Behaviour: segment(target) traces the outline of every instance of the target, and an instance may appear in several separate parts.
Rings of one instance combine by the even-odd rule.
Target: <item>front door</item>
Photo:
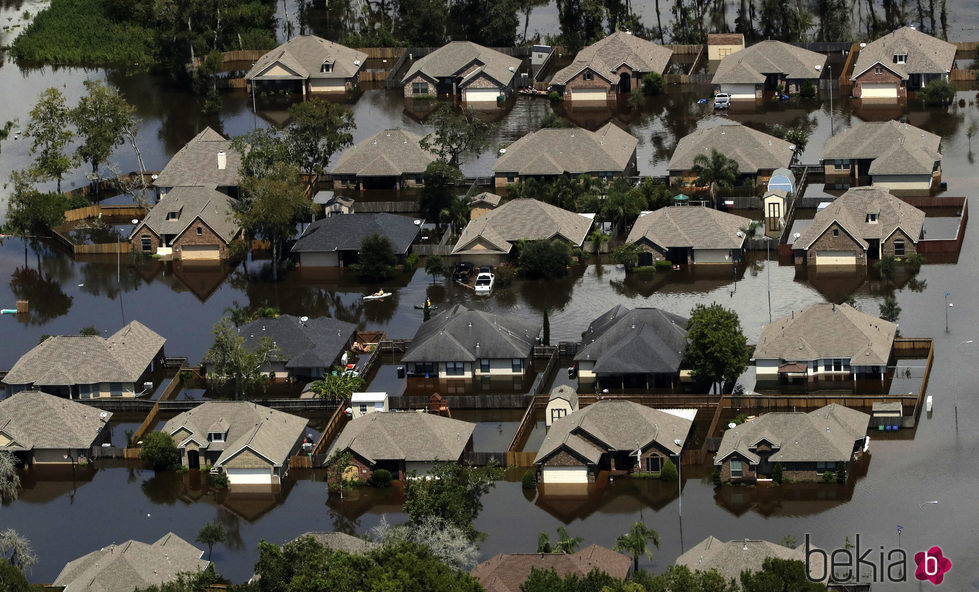
[[[196,450],[187,450],[187,456],[188,468],[196,470],[200,468],[199,452]]]

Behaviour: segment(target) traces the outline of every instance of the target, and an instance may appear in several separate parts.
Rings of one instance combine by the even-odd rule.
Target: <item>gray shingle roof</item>
[[[776,451],[768,458],[772,462],[845,462],[850,461],[856,441],[865,437],[870,418],[867,414],[835,404],[831,404],[810,412],[773,412],[762,415],[725,431],[719,449],[714,458],[714,465],[721,465],[732,453],[738,453],[752,463],[757,463],[760,459],[753,449],[763,439],[768,441]]]
[[[208,126],[179,150],[170,160],[154,181],[155,186],[164,188],[180,186],[233,187],[239,185],[240,179],[241,154],[231,148],[231,141]],[[224,152],[226,156],[225,168],[219,168],[219,152]]]
[[[385,129],[349,148],[340,156],[330,173],[334,175],[356,175],[361,177],[415,175],[423,174],[430,163],[436,160],[436,156],[420,147],[421,136],[403,129]]]
[[[712,148],[737,162],[741,174],[756,174],[760,170],[770,170],[790,166],[793,156],[792,144],[735,122],[698,130],[680,139],[668,165],[669,171],[687,171],[693,168],[695,158],[700,154],[709,155]]]
[[[582,345],[574,357],[574,361],[594,360],[594,372],[604,374],[677,373],[686,345],[686,333],[687,319],[655,308],[642,308],[630,309],[620,303],[592,321],[582,335]]]
[[[867,122],[835,135],[827,140],[823,160],[846,159],[872,159],[869,174],[899,175],[905,174],[931,174],[936,161],[941,161],[942,156],[940,152],[941,137],[911,125],[890,120],[885,122]]]
[[[244,339],[244,347],[257,349],[264,338],[271,338],[280,352],[274,357],[279,361],[286,361],[286,368],[324,368],[330,370],[335,360],[343,354],[348,344],[357,331],[357,325],[329,317],[308,318],[305,322],[292,315],[281,315],[274,318],[260,318],[241,327],[238,332]]]
[[[420,226],[415,224],[413,218],[389,213],[355,213],[327,217],[316,221],[309,225],[293,246],[292,253],[315,252],[358,251],[364,239],[370,235],[377,234],[387,237],[391,241],[395,254],[405,254],[420,232]]]
[[[910,74],[944,74],[954,67],[956,49],[955,45],[926,34],[909,27],[902,27],[868,44],[859,52],[851,80],[855,80],[860,75],[879,63],[899,75],[902,79],[907,80]],[[894,55],[906,55],[907,59],[905,64],[894,63]]]
[[[791,80],[806,79],[815,80],[819,78],[828,56],[778,41],[769,40],[761,42],[728,55],[722,59],[712,79],[711,84],[757,84],[766,82],[766,74],[784,74],[786,78]]]
[[[853,187],[815,215],[812,224],[805,228],[793,243],[794,249],[807,249],[836,222],[866,250],[869,239],[885,240],[900,228],[914,244],[920,239],[925,215],[923,211],[912,206],[892,195],[885,187]],[[866,216],[871,213],[877,214],[877,222],[870,222]]]
[[[161,430],[172,435],[184,427],[192,433],[184,438],[177,438],[177,444],[180,448],[186,440],[192,439],[197,442],[201,450],[221,450],[222,454],[214,464],[220,466],[246,448],[266,459],[274,466],[281,467],[305,431],[307,419],[249,402],[237,401],[208,401],[167,421]],[[208,428],[222,421],[229,426],[225,442],[208,442]]]
[[[498,51],[467,41],[452,41],[439,49],[415,61],[409,68],[402,80],[403,85],[419,73],[433,80],[445,77],[459,76],[473,61],[482,65],[479,71],[504,86],[509,86],[521,64],[521,59],[509,56]],[[463,87],[476,77],[473,72],[459,85]]]
[[[752,224],[750,219],[706,207],[684,206],[670,206],[642,215],[637,219],[626,240],[627,245],[644,239],[664,249],[675,248],[714,249],[741,249],[745,240],[745,234],[742,230]]]
[[[765,326],[755,348],[754,356],[756,360],[775,359],[791,362],[803,362],[831,358],[850,358],[853,365],[865,366],[887,364],[898,325],[859,311],[847,304],[820,303],[792,313]]]
[[[112,413],[59,397],[40,392],[23,391],[0,401],[0,434],[5,434],[11,441],[0,449],[19,450],[50,449],[86,449],[91,447],[111,417]]]
[[[547,571],[552,569],[562,578],[573,574],[582,579],[595,568],[619,580],[624,580],[628,575],[633,561],[629,557],[607,548],[596,545],[591,545],[573,554],[557,553],[529,553],[499,554],[476,566],[471,573],[487,592],[520,592],[522,586],[534,569]]]
[[[676,566],[686,566],[691,572],[716,570],[726,581],[732,579],[739,580],[742,571],[761,572],[764,562],[768,557],[806,562],[804,547],[800,546],[794,549],[767,541],[746,539],[723,542],[713,536],[709,536],[676,559]],[[813,575],[819,575],[816,571]]]
[[[50,337],[23,355],[3,379],[3,383],[12,385],[59,386],[105,382],[135,382],[150,365],[165,343],[166,339],[137,321],[132,321],[107,339],[100,336],[54,336]]]
[[[181,235],[198,217],[228,244],[232,241],[241,229],[233,217],[233,199],[213,189],[199,186],[180,186],[168,191],[132,231],[130,238],[136,237],[143,227],[147,227],[157,235]],[[178,212],[178,217],[174,219],[167,219],[170,212]]]
[[[512,173],[522,176],[557,175],[570,174],[574,175],[604,172],[625,172],[635,152],[639,140],[611,122],[594,132],[581,128],[546,128],[526,135],[506,147],[506,152],[500,156],[494,168],[495,174]]]
[[[592,220],[585,216],[533,199],[516,199],[507,202],[487,213],[469,222],[453,249],[452,254],[508,253],[514,243],[520,240],[544,240],[556,238],[562,238],[575,246],[581,247],[592,225]],[[477,244],[481,244],[483,248],[473,248]]]
[[[482,192],[475,195],[470,198],[470,206],[488,206],[494,208],[500,204],[502,197],[496,194],[488,192]]]
[[[401,361],[413,362],[474,361],[478,359],[523,359],[528,357],[541,329],[540,323],[522,321],[511,317],[469,309],[457,304],[433,317],[419,328]]]
[[[584,458],[591,464],[597,463],[603,452],[624,451],[635,452],[637,446],[645,451],[654,442],[673,455],[678,454],[683,447],[675,445],[674,440],[685,441],[692,425],[692,421],[664,411],[647,407],[630,401],[619,399],[601,399],[595,403],[553,422],[542,443],[534,462],[540,463],[559,450],[566,448]]]
[[[363,68],[367,58],[367,54],[312,35],[301,35],[293,38],[267,53],[257,60],[245,76],[248,81],[255,78],[268,79],[345,79],[352,78]],[[284,77],[280,76],[259,76],[276,62],[295,73],[295,76]],[[321,72],[321,66],[326,62],[333,63],[333,72]]]
[[[580,50],[571,64],[557,72],[552,79],[553,84],[563,85],[587,67],[612,83],[618,83],[618,76],[613,73],[622,65],[626,63],[633,71],[645,73],[651,72],[664,73],[674,52],[670,49],[623,31],[618,31],[597,42]]]
[[[344,427],[335,444],[335,450],[349,450],[372,464],[379,461],[402,460],[408,462],[444,461],[449,462],[458,461],[469,441],[475,428],[475,424],[454,419],[425,413],[407,412],[375,412],[353,419]]]
[[[202,559],[203,552],[171,532],[152,544],[131,540],[118,545],[112,545],[87,554],[66,564],[55,581],[55,586],[64,586],[64,592],[129,592],[172,581],[181,573],[193,573],[205,570],[210,562]]]

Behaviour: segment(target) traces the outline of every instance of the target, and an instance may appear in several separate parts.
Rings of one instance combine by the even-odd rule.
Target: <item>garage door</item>
[[[313,93],[338,92],[344,92],[346,88],[344,79],[326,79],[322,80],[310,80],[310,91]]]
[[[499,89],[466,89],[465,94],[465,100],[468,102],[496,102],[498,96],[501,94]]]
[[[183,246],[181,249],[181,259],[186,261],[189,260],[216,260],[220,259],[220,251],[218,247],[214,246]]]
[[[731,263],[730,256],[730,251],[726,249],[698,249],[694,251],[694,264],[719,263]]]
[[[740,100],[747,99],[753,100],[756,98],[755,91],[755,85],[751,84],[730,84],[728,85],[721,85],[721,89],[720,92],[729,94],[732,99]]]
[[[607,93],[605,89],[573,89],[571,92],[571,100],[578,102],[605,102],[607,99]]]
[[[235,485],[241,485],[260,484],[258,485],[272,484],[272,472],[268,469],[255,469],[233,468],[226,469],[230,484]]]
[[[856,266],[856,254],[851,251],[825,251],[817,254],[816,259],[816,265]]]
[[[542,479],[544,484],[588,484],[588,475],[586,467],[544,467],[542,471]]]
[[[897,86],[892,83],[865,83],[861,85],[861,98],[897,98],[898,96]]]

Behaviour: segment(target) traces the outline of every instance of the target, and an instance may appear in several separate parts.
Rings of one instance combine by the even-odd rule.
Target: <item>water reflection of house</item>
[[[918,90],[933,80],[948,80],[950,71],[955,68],[956,45],[906,26],[898,29],[868,44],[860,50],[850,79],[853,83],[852,94],[854,98],[897,99],[906,97],[908,91]]]
[[[731,53],[722,59],[710,83],[719,86],[720,92],[729,94],[733,100],[747,99],[753,101],[761,98],[765,91],[777,91],[789,94],[799,93],[807,82],[814,92],[827,59],[825,55],[779,41],[762,41],[744,49]]]
[[[571,64],[555,73],[550,84],[559,87],[566,100],[579,102],[614,101],[618,93],[628,94],[634,89],[641,89],[643,76],[649,73],[665,74],[669,66],[673,52],[668,48],[633,35],[626,31],[618,31],[580,50]]]
[[[109,337],[78,335],[49,337],[22,356],[2,380],[8,396],[21,391],[39,389],[54,395],[71,399],[78,398],[135,397],[156,366],[163,361],[165,339],[138,321],[133,321]]]
[[[836,484],[835,479],[830,483],[794,483],[790,486],[772,487],[718,487],[714,489],[714,499],[716,504],[736,516],[742,516],[751,509],[764,517],[777,516],[800,517],[821,515],[851,500],[855,488],[854,477],[857,468],[866,462],[862,460],[851,467],[851,477],[846,484]]]
[[[169,267],[172,276],[179,280],[179,284],[191,292],[202,302],[206,302],[210,297],[224,282],[231,270],[230,266],[227,261],[213,262],[206,264],[199,262],[193,262],[173,261]],[[165,271],[168,265],[164,262],[160,262],[157,271]],[[172,284],[174,290],[179,291],[176,284]]]
[[[605,514],[635,515],[644,509],[658,511],[677,499],[678,489],[676,482],[666,482],[656,479],[618,479],[610,482],[607,473],[601,473],[597,481],[586,485],[578,484],[552,484],[539,486],[540,493],[535,501],[535,505],[562,522],[566,524],[576,520],[583,520],[597,512]]]
[[[825,473],[833,474],[832,481],[840,465],[847,467],[865,452],[870,415],[836,404],[831,404],[810,412],[773,412],[767,413],[725,431],[713,463],[720,472],[720,479],[726,483],[754,482],[758,479],[771,478],[777,466],[781,466],[784,480],[795,482],[823,482]]]
[[[412,63],[402,81],[405,98],[446,95],[460,95],[465,103],[486,103],[495,104],[499,96],[509,96],[513,89],[515,76],[521,64],[520,59],[468,41],[453,41]]]
[[[284,504],[295,483],[295,479],[285,479],[280,482],[279,486],[275,488],[261,487],[243,487],[233,488],[219,498],[220,505],[239,517],[249,522],[254,522],[271,511]]]
[[[291,252],[298,256],[300,266],[304,268],[329,267],[342,267],[355,263],[358,259],[361,246],[365,238],[378,234],[390,241],[394,253],[400,260],[405,257],[420,233],[420,226],[410,217],[386,213],[356,213],[347,215],[326,217],[316,221],[309,225],[293,246]]]
[[[21,473],[21,485],[17,501],[22,503],[47,504],[55,500],[62,500],[67,497],[72,504],[78,488],[93,482],[99,470],[91,463],[84,465],[62,463],[58,464],[45,464],[33,465],[30,470]]]
[[[586,484],[595,481],[600,471],[637,471],[658,473],[667,459],[678,458],[692,425],[693,413],[655,409],[625,400],[603,399],[554,422],[549,429],[534,461],[541,474],[541,482],[545,484]]]
[[[698,130],[680,139],[668,165],[670,184],[692,185],[698,175],[693,171],[696,157],[701,155],[710,156],[713,149],[738,163],[739,183],[766,183],[774,170],[791,166],[794,154],[794,146],[786,141],[736,123],[731,123]]]
[[[573,576],[584,578],[594,570],[604,573],[618,580],[626,580],[633,564],[630,557],[598,545],[591,545],[573,553],[517,553],[499,554],[478,565],[470,572],[487,592],[520,592],[523,585],[533,570],[552,571],[562,578]]]
[[[428,165],[436,160],[436,156],[420,146],[421,136],[403,129],[385,129],[345,150],[330,171],[335,189],[350,187],[360,190],[373,189],[392,189],[396,190],[423,185],[423,175]]]
[[[750,219],[706,207],[686,206],[672,206],[646,213],[641,213],[626,239],[626,244],[635,244],[640,248],[639,265],[650,266],[656,261],[665,260],[675,264],[736,264],[742,257],[747,228],[752,223]]]
[[[110,431],[105,427],[113,413],[41,392],[23,391],[0,401],[0,449],[12,452],[24,464],[47,463],[68,463],[73,465],[79,461],[91,457],[93,449],[110,440]]]
[[[357,329],[356,325],[328,317],[297,317],[290,315],[282,315],[272,318],[259,318],[241,327],[238,332],[244,339],[244,348],[257,350],[265,339],[270,339],[278,349],[261,371],[274,374],[277,379],[317,380],[339,364],[353,344]]]
[[[909,192],[926,195],[941,181],[941,136],[904,123],[887,121],[865,123],[837,134],[827,140],[822,161],[827,183],[845,186],[870,184],[895,192]]]
[[[356,88],[359,83],[359,74],[367,59],[367,54],[312,35],[300,35],[289,40],[259,58],[245,75],[245,79],[251,84],[253,94],[284,89],[294,90],[298,85],[302,95],[324,93],[341,93]]]
[[[130,247],[145,254],[170,255],[183,261],[228,259],[230,242],[241,236],[241,227],[233,218],[233,199],[211,188],[180,186],[168,191],[129,235]]]
[[[180,186],[198,186],[210,188],[233,197],[237,197],[240,178],[241,154],[232,148],[230,141],[208,126],[187,143],[173,156],[154,181],[154,185],[161,196],[165,194],[172,188]]]

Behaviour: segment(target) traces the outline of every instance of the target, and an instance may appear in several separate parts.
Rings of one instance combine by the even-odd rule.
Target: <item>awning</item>
[[[779,368],[777,372],[784,374],[791,374],[800,373],[804,374],[808,372],[808,368],[807,364],[802,363],[798,362],[790,362],[782,364]]]

